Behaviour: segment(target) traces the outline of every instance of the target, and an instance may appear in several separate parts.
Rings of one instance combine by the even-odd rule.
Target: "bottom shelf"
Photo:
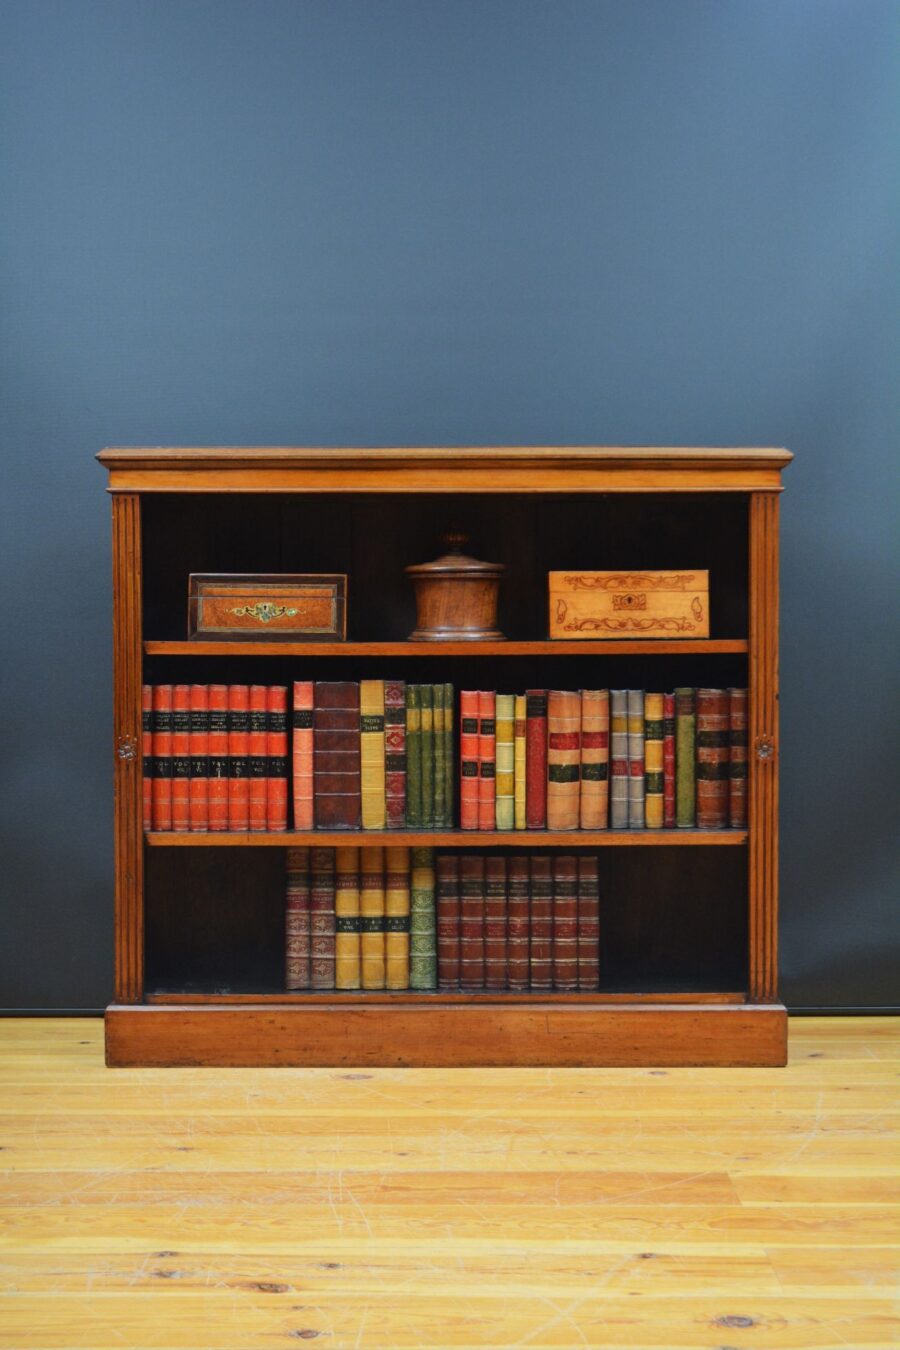
[[[489,1001],[487,996],[457,1002],[428,996],[411,1003],[410,998],[342,1003],[335,996],[319,995],[302,1002],[236,1003],[113,1005],[106,1011],[106,1053],[109,1066],[310,1066],[325,1067],[572,1066],[782,1066],[786,1061],[787,1016],[783,1005],[734,1002],[671,1001],[658,1003],[627,996],[625,1002],[566,1000]]]

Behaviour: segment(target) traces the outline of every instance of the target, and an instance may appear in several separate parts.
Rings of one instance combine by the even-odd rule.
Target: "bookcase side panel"
[[[133,1003],[141,1000],[143,980],[143,848],[142,825],[141,685],[142,636],[141,625],[141,522],[140,497],[135,494],[121,494],[112,497],[113,557],[114,801],[115,912],[115,996],[118,1003]]]
[[[778,850],[778,618],[779,614],[778,545],[779,497],[773,493],[753,493],[750,506],[750,583],[749,792],[749,914],[750,998],[757,1002],[773,1002],[777,996]]]

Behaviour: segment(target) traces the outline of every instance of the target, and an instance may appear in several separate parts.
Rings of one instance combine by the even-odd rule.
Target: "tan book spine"
[[[609,690],[582,690],[581,786],[580,791],[580,824],[582,829],[598,830],[607,828],[608,819],[609,723]]]
[[[527,743],[526,732],[527,728],[526,695],[515,695],[514,714],[514,826],[516,830],[525,830],[527,822],[526,815],[526,755]]]
[[[580,808],[580,774],[581,700],[578,692],[550,690],[548,694],[548,757],[547,830],[575,830],[579,828]]]
[[[352,990],[360,988],[361,978],[360,962],[361,958],[359,857],[360,851],[358,847],[336,847],[335,855],[335,989]]]
[[[380,847],[367,847],[360,850],[360,910],[361,988],[366,989],[385,989],[385,902],[384,879],[384,849]]]
[[[402,990],[410,988],[410,848],[388,846],[385,850],[385,987],[390,990]]]
[[[645,740],[644,750],[645,766],[645,828],[650,829],[662,829],[664,820],[664,694],[647,692],[645,696],[644,712],[645,718],[644,728]]]
[[[360,745],[361,767],[361,810],[362,828],[369,830],[384,830],[386,826],[385,765],[384,680],[361,680],[360,685]]]
[[[512,830],[514,826],[514,720],[515,696],[508,694],[496,694],[496,830]]]

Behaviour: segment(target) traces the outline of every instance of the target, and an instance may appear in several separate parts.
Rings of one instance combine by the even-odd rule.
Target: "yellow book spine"
[[[409,988],[410,964],[410,849],[402,847],[388,847],[385,851],[385,985],[387,989],[399,990]]]
[[[384,680],[362,680],[360,684],[360,751],[361,773],[361,812],[363,829],[384,830],[386,825],[385,761],[384,708]]]
[[[524,830],[526,826],[526,698],[524,694],[515,696],[514,719],[514,825],[516,830]]]
[[[335,854],[335,989],[351,990],[360,988],[360,916],[359,847],[337,847]]]
[[[360,850],[360,865],[361,985],[363,989],[385,989],[385,911],[384,868],[384,849],[380,847],[367,847]]]
[[[663,760],[664,742],[664,694],[647,692],[645,696],[644,710],[645,720],[644,728],[645,822],[646,829],[659,829],[663,828],[664,806],[664,764]]]
[[[501,830],[512,830],[514,826],[514,711],[515,695],[496,694],[496,829]]]

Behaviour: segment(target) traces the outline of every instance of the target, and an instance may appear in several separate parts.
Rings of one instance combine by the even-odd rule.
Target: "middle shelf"
[[[457,847],[472,848],[501,846],[534,849],[545,847],[580,848],[602,846],[733,846],[747,844],[748,830],[666,829],[662,830],[596,831],[460,831],[329,831],[325,830],[268,832],[149,832],[144,835],[147,844],[154,847],[282,847],[303,846],[324,847]]]
[[[143,644],[145,654],[154,656],[361,657],[407,657],[487,656],[496,657],[600,655],[708,655],[746,654],[750,648],[747,638],[728,639],[643,639],[584,641],[534,640],[414,642],[346,641],[331,642],[311,641],[304,642],[253,640],[249,641],[151,640]]]

